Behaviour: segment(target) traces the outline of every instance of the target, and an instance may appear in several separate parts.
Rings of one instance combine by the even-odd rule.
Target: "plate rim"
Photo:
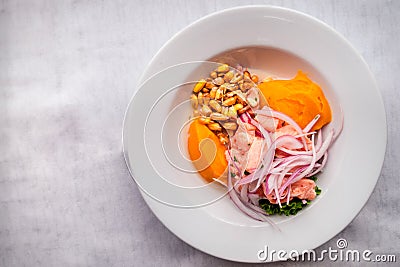
[[[139,83],[138,88],[148,80],[163,70],[157,72],[152,75],[149,75],[149,68],[157,59],[164,50],[167,47],[173,42],[175,38],[194,25],[210,18],[210,17],[217,16],[222,13],[250,8],[250,9],[259,8],[279,10],[297,14],[312,20],[323,26],[337,37],[341,39],[341,41],[345,43],[347,47],[351,49],[353,54],[357,56],[368,73],[370,78],[373,82],[373,86],[378,96],[379,107],[382,108],[384,120],[383,123],[385,126],[382,133],[384,140],[383,152],[377,165],[379,170],[379,173],[373,185],[365,202],[352,217],[352,219],[348,222],[335,234],[325,241],[316,246],[317,247],[327,242],[344,229],[355,219],[367,203],[371,196],[381,175],[387,148],[387,117],[385,107],[382,96],[374,76],[365,60],[349,41],[333,28],[324,22],[308,14],[292,9],[284,7],[269,5],[244,5],[221,10],[209,14],[191,23],[173,35],[158,51],[149,62],[145,70],[139,79]],[[205,253],[227,260],[241,262],[250,262],[255,263],[261,261],[252,261],[228,258],[205,250],[184,239],[175,231],[170,228],[158,214],[153,204],[149,203],[150,197],[145,194],[139,187],[139,191],[146,203],[152,211],[155,216],[162,222],[164,226],[176,236],[187,244]],[[125,148],[124,134],[126,125],[127,114],[130,106],[138,91],[136,89],[130,100],[124,115],[122,131],[122,148],[125,162],[130,174],[131,178],[136,182],[129,164]]]

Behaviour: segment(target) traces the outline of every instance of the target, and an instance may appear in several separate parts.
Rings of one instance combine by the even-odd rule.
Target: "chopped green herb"
[[[265,210],[267,214],[271,215],[275,214],[288,216],[297,214],[298,212],[311,203],[311,201],[305,201],[298,198],[293,198],[289,203],[289,205],[286,204],[286,201],[282,202],[282,208],[277,204],[272,204],[266,199],[260,199],[259,202],[260,207]],[[315,188],[316,195],[320,195],[320,194],[322,190],[317,186]],[[312,178],[316,179],[315,175]]]
[[[320,195],[322,191],[317,185],[315,188],[316,195]]]
[[[231,177],[233,178],[237,175],[235,173],[231,173]]]
[[[271,215],[276,214],[281,215],[285,215],[287,216],[296,214],[310,203],[310,201],[306,201],[304,204],[302,199],[294,198],[289,202],[289,205],[286,204],[286,202],[282,203],[282,208],[277,204],[272,204],[266,199],[260,199],[259,202],[260,207],[265,210],[267,214]]]
[[[312,180],[315,182],[317,181],[318,177],[316,176],[312,176],[308,178]]]
[[[236,157],[235,155],[234,157],[234,162],[238,162],[237,158]]]

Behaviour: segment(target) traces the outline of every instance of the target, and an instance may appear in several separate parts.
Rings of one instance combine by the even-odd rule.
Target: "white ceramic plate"
[[[301,251],[316,248],[337,234],[352,221],[366,202],[374,188],[381,170],[386,146],[386,124],[383,102],[370,71],[360,56],[345,39],[327,25],[307,15],[288,9],[266,6],[248,6],[229,9],[206,16],[182,30],[163,46],[146,69],[141,80],[141,85],[127,109],[124,125],[123,140],[124,153],[129,170],[141,189],[143,197],[151,209],[164,225],[180,238],[197,249],[221,258],[244,262],[259,262],[258,252],[268,246],[269,250]],[[345,115],[343,132],[330,150],[328,163],[318,182],[323,192],[309,207],[292,217],[272,217],[280,231],[265,223],[256,222],[242,214],[226,196],[215,186],[204,187],[198,175],[189,171],[184,174],[175,173],[170,167],[176,157],[175,153],[179,141],[176,137],[177,130],[190,115],[190,108],[186,103],[178,104],[189,96],[191,85],[175,86],[202,77],[210,63],[183,63],[210,59],[237,62],[252,69],[262,75],[267,73],[286,78],[292,78],[298,69],[307,72],[312,79],[321,85],[333,109],[333,121],[328,127],[336,127],[340,120],[340,107]],[[183,160],[182,168],[191,168]],[[165,149],[173,152],[165,156]]]

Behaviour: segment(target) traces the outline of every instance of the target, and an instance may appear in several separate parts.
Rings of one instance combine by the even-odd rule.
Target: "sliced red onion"
[[[268,177],[267,181],[266,179],[266,189],[269,189],[265,191],[267,192],[266,196],[270,194],[273,191],[275,182],[276,180],[279,176],[280,175],[275,175],[271,174]]]
[[[315,150],[318,151],[319,151],[320,148],[322,144],[322,131],[321,129],[318,131],[316,144],[315,146]]]
[[[311,160],[312,160],[312,156],[306,155],[298,155],[290,158],[290,160],[285,161],[278,165],[272,170],[277,171],[281,171],[285,168],[289,168],[290,169],[297,166],[306,165],[310,164]]]
[[[248,189],[248,184],[244,185],[243,184],[240,192],[241,199],[244,200],[242,201],[246,203],[250,200],[249,199],[247,195],[248,191],[247,193]]]
[[[265,180],[262,184],[262,187],[264,195],[266,196],[270,193],[272,189],[270,188],[268,184],[271,177],[272,176],[274,175],[272,174],[270,174],[266,176]]]
[[[284,121],[293,126],[298,133],[299,134],[303,134],[303,131],[299,125],[291,118],[285,114],[271,109],[267,107],[265,107],[261,110],[259,110],[255,111],[256,114],[265,115],[265,116],[274,117]]]
[[[247,113],[243,113],[243,114],[238,117],[241,119],[242,123],[243,122],[249,123],[249,120],[246,114]]]
[[[283,179],[289,172],[291,169],[292,168],[287,168],[283,170],[282,171],[279,176],[277,180],[277,186],[280,187],[281,187]]]
[[[289,143],[292,142],[291,145],[295,146],[297,141],[297,145],[303,147],[303,146],[297,139],[290,135],[282,135],[277,138],[272,144],[267,153],[266,156],[262,162],[263,162],[264,166],[260,174],[257,173],[258,177],[258,181],[256,186],[255,188],[251,190],[251,192],[255,192],[263,182],[265,178],[266,175],[270,172],[275,152],[276,147],[280,147]],[[244,184],[249,183],[257,179],[257,177],[255,173],[252,177],[239,181],[239,184]]]
[[[250,123],[258,129],[261,133],[265,139],[268,149],[271,145],[272,141],[270,136],[268,132],[256,121],[246,112],[247,113],[244,113],[247,117]]]
[[[269,213],[268,215],[265,210],[264,210],[258,206],[251,203],[245,203],[245,206],[247,206],[252,210],[258,213],[258,214],[263,220],[267,222],[274,228],[279,231],[281,231],[277,225],[269,218],[268,217]]]
[[[237,193],[234,189],[232,183],[231,173],[230,168],[230,161],[228,164],[228,193],[230,197],[236,206],[244,213],[250,217],[256,220],[262,221],[266,221],[260,214],[249,208],[244,205],[239,198],[238,194]]]
[[[272,167],[275,167],[280,164],[286,161],[288,157],[286,158],[275,158],[273,162]]]
[[[321,165],[321,164],[317,162],[317,164],[316,162],[314,167],[315,169],[320,167]],[[307,175],[307,177],[308,177],[308,176]]]
[[[317,152],[316,157],[316,161],[317,161],[322,157],[329,147],[333,139],[334,134],[334,130],[332,128],[331,130],[326,138],[323,142],[320,148]]]
[[[300,157],[302,155],[295,155],[291,156],[288,156],[284,158],[276,158],[274,161],[274,165],[272,166],[276,166],[280,164],[284,164],[289,163],[296,159]],[[275,164],[276,163],[278,164]]]
[[[299,166],[309,166],[307,165],[311,164],[312,158],[311,156],[307,156],[307,159],[306,157],[298,159],[287,165],[285,167],[291,170],[292,169]]]
[[[273,227],[279,231],[281,230],[275,225],[273,221],[268,218],[266,212],[259,207],[249,203],[244,204],[239,198],[237,193],[234,189],[232,183],[231,173],[230,168],[230,161],[228,164],[228,185],[229,195],[232,200],[237,207],[245,214],[254,219],[260,221],[267,222]]]
[[[299,138],[304,136],[305,137],[309,135],[315,134],[316,133],[314,130],[313,132],[303,133],[304,134],[299,134],[293,137]]]
[[[290,155],[310,155],[313,153],[310,151],[299,151],[283,148],[285,147],[281,147],[278,149]]]
[[[298,181],[310,173],[313,169],[317,160],[316,157],[316,153],[314,143],[314,136],[312,136],[312,153],[313,151],[312,159],[310,164],[303,172],[293,179],[291,183],[294,183]]]
[[[308,133],[315,124],[316,124],[320,117],[320,114],[318,114],[313,118],[315,119],[311,120],[303,130],[304,133]]]
[[[303,167],[298,168],[288,179],[285,183],[280,189],[279,192],[282,193],[286,188],[288,186],[293,183],[291,182],[302,173],[301,172],[307,168],[307,166],[303,166]]]
[[[287,197],[287,201],[286,204],[289,205],[290,197],[291,189],[291,185],[289,185],[289,187],[287,191],[288,191]]]
[[[303,134],[303,131],[299,125],[291,118],[285,114],[271,109],[269,107],[265,106],[262,110],[258,110],[254,112],[257,114],[259,114],[277,118],[281,120],[285,121],[289,124],[294,127],[294,128],[298,133],[299,134]],[[305,137],[301,137],[302,140],[305,148],[307,149]]]
[[[250,202],[254,204],[254,205],[258,205],[258,200],[259,202],[260,196],[257,194],[250,193],[249,192],[248,197],[250,200]]]
[[[266,179],[266,175],[262,176],[259,176],[259,177],[256,184],[250,191],[252,193],[256,192],[261,185],[264,181]]]
[[[328,154],[326,151],[323,156],[323,159],[320,165],[311,173],[306,176],[309,177],[310,177],[318,173],[322,170],[326,163],[327,162]]]
[[[277,183],[275,183],[274,189],[276,196],[277,201],[280,208],[282,208],[282,205],[280,200],[280,196],[278,188]]]
[[[300,149],[304,147],[302,143],[292,135],[281,135],[283,136],[279,136],[276,140],[276,142],[275,144],[277,148],[284,147],[288,148],[289,149]]]
[[[261,208],[258,206],[252,203],[246,203],[245,205],[257,212],[261,214],[259,215],[265,215],[263,216],[267,215],[266,211]]]
[[[275,154],[275,150],[272,150],[272,149],[268,151],[266,156],[267,160],[265,160],[266,164],[261,170],[260,174],[258,174],[258,179],[257,184],[254,189],[253,189],[249,192],[254,192],[259,188],[266,178],[266,176],[269,172],[270,171],[273,160],[274,154]],[[274,151],[273,153],[270,151]]]

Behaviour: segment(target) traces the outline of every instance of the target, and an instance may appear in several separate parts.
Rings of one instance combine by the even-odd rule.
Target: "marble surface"
[[[384,166],[375,190],[364,208],[351,224],[336,237],[321,246],[318,250],[336,246],[336,240],[340,237],[346,238],[352,249],[371,249],[377,253],[395,254],[400,262],[399,192],[400,183],[398,170],[400,139],[398,76],[400,72],[400,2],[379,0],[363,1],[230,1],[226,0],[210,1],[3,1],[0,6],[0,266],[237,266],[241,265],[204,254],[178,239],[161,224],[145,204],[124,163],[121,142],[121,130],[124,111],[146,64],[162,45],[175,33],[193,21],[212,12],[234,6],[248,4],[272,4],[293,8],[321,19],[345,36],[362,55],[375,75],[386,107],[388,127],[388,143]],[[325,265],[342,265],[327,261]],[[291,263],[277,263],[283,267]],[[306,266],[310,263],[295,263]]]

